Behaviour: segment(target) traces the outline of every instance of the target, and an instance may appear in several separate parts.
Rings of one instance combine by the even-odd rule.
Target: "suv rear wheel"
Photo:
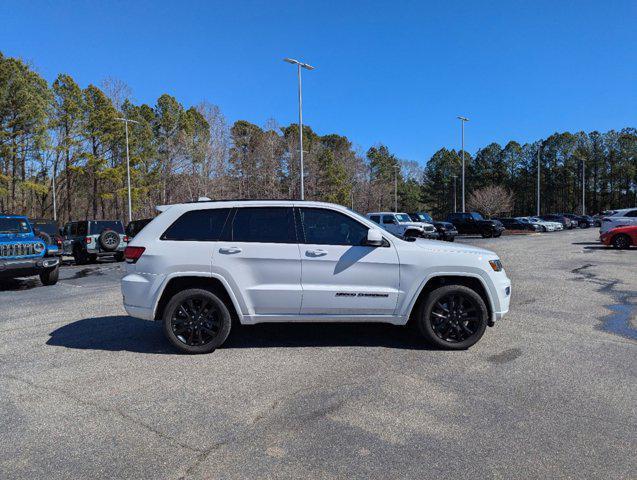
[[[218,296],[207,290],[194,288],[181,291],[173,296],[166,307],[163,314],[163,322],[164,332],[170,342],[181,351],[193,354],[208,353],[213,351],[224,343],[230,333],[231,325],[231,318],[229,310],[225,304]]]
[[[421,333],[429,343],[437,347],[454,350],[460,350],[468,348],[475,344],[484,334],[488,321],[488,310],[481,296],[470,288],[463,285],[447,285],[436,289],[430,293],[425,301],[421,303],[417,316],[417,325]]]

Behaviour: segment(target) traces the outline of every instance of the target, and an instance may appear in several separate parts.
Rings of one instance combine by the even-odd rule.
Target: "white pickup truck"
[[[328,203],[296,201],[204,201],[167,206],[130,243],[124,252],[128,271],[122,280],[123,305],[131,316],[162,322],[165,335],[174,346],[188,353],[210,352],[221,345],[229,335],[233,319],[243,324],[270,322],[382,322],[398,325],[413,324],[428,342],[439,348],[466,349],[478,341],[489,327],[509,310],[511,284],[496,253],[483,249],[422,239],[405,240],[379,228],[374,222],[344,207]]]

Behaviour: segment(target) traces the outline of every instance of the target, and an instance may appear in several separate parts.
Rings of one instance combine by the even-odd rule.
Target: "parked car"
[[[609,246],[611,245],[616,248],[621,249],[627,249],[631,246],[637,246],[637,225],[617,227],[600,234],[600,239],[603,244]]]
[[[506,228],[497,220],[485,220],[480,213],[474,212],[470,213],[453,213],[449,214],[446,221],[453,224],[460,234],[479,234],[484,238],[495,237],[499,237]]]
[[[152,218],[145,218],[147,219],[134,220],[128,223],[125,229],[125,233],[129,240],[135,237],[146,225],[152,221]]]
[[[629,208],[625,209],[621,209],[611,211],[602,218],[600,233],[603,233],[615,228],[622,226],[626,226],[637,225],[637,208]]]
[[[124,249],[128,240],[125,234],[122,222],[118,220],[86,220],[66,223],[64,230],[63,250],[65,254],[73,256],[76,264],[80,265],[96,261],[98,257],[113,256],[117,262],[124,260]]]
[[[35,234],[44,239],[47,245],[53,244],[57,246],[60,252],[63,248],[62,241],[63,241],[58,224],[55,220],[39,219],[29,219],[29,222]]]
[[[571,222],[571,227],[569,228],[576,228],[581,225],[580,224],[580,216],[575,214],[567,213],[558,213],[555,215],[560,215],[567,218],[572,221]]]
[[[538,224],[527,221],[522,221],[516,218],[504,217],[493,218],[499,221],[503,224],[506,229],[511,230],[525,230],[537,232],[542,231],[542,227]]]
[[[368,218],[396,236],[405,237],[438,238],[438,234],[433,224],[419,221],[413,221],[407,213],[381,212],[373,212],[366,214]]]
[[[521,217],[524,218],[528,218],[532,222],[536,223],[544,227],[546,232],[556,231],[560,231],[564,229],[564,226],[560,222],[556,222],[544,220],[538,217]]]
[[[555,214],[549,214],[538,217],[543,220],[555,222],[559,222],[563,227],[563,229],[572,229],[576,227],[571,220],[567,217],[561,215]]]
[[[380,322],[404,326],[410,319],[425,339],[440,348],[465,349],[476,343],[489,325],[504,316],[509,308],[511,284],[497,255],[491,251],[463,245],[449,245],[424,239],[404,240],[380,228],[376,223],[341,206],[327,203],[295,201],[210,201],[159,207],[164,211],[131,241],[125,252],[127,273],[122,280],[123,304],[132,317],[161,321],[165,335],[174,346],[187,353],[206,353],[223,344],[230,332],[233,317],[243,324],[267,322]]]
[[[577,216],[578,226],[581,228],[591,228],[589,227],[597,226],[597,222],[592,216],[586,215],[579,215]]]
[[[0,278],[5,279],[38,275],[43,285],[54,285],[58,281],[60,260],[57,245],[47,243],[40,237],[36,235],[26,217],[15,215],[0,215]]]
[[[433,224],[438,234],[438,239],[446,241],[453,242],[458,233],[454,225],[450,222],[434,221],[428,213],[424,212],[413,212],[408,214],[413,221]]]

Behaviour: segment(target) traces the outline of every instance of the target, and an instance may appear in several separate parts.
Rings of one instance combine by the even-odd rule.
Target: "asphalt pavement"
[[[176,353],[164,338],[159,324],[126,317],[119,288],[123,265],[105,262],[89,266],[63,266],[59,284],[44,288],[36,278],[0,285],[0,479],[135,478],[349,478],[498,478],[637,478],[637,328],[637,249],[618,251],[599,246],[595,229],[489,239],[467,238],[458,240],[496,250],[513,284],[511,311],[472,348],[460,353],[428,349],[410,329],[381,325],[260,325],[235,328],[225,346],[210,355],[189,356]]]

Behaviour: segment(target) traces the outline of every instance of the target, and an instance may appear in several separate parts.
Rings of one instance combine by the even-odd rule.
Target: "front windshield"
[[[529,223],[529,219],[525,217],[518,217],[515,219],[523,223]]]
[[[58,235],[59,231],[58,226],[54,223],[49,223],[41,222],[43,223],[36,222],[32,224],[34,228],[41,232],[47,233],[49,235]]]
[[[431,223],[433,220],[431,216],[429,214],[425,213],[420,213],[416,215],[418,216],[418,218],[423,222]]]
[[[397,218],[399,222],[411,222],[411,218],[406,214],[396,214],[396,218]]]
[[[123,234],[124,232],[123,226],[121,222],[117,221],[93,221],[91,227],[91,234],[101,234],[105,230],[113,230],[118,233]]]
[[[471,215],[474,220],[483,220],[483,218],[481,214],[477,213],[472,213]]]
[[[31,231],[28,223],[25,219],[15,218],[0,218],[0,234],[6,234],[29,233]]]

